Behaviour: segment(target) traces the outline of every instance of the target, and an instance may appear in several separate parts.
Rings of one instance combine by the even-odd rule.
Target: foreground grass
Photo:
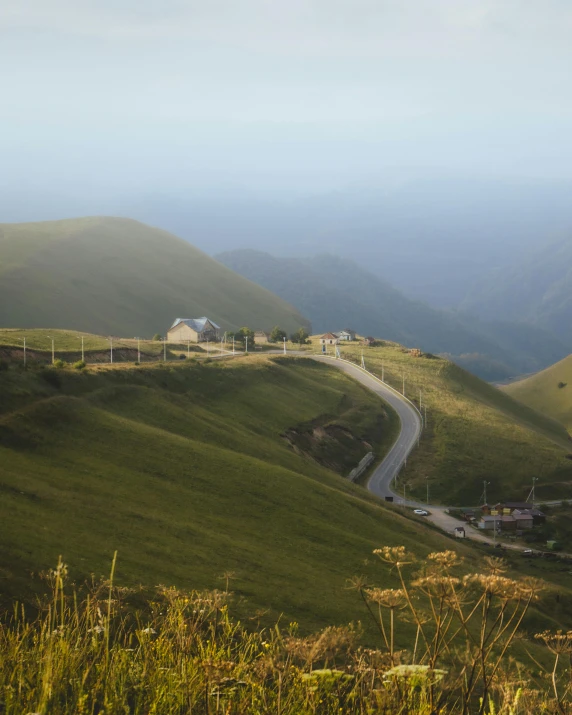
[[[353,597],[362,602],[363,616],[372,620],[377,630],[377,645],[371,649],[360,646],[360,625],[330,626],[310,635],[300,635],[297,623],[283,622],[262,630],[255,613],[250,623],[236,620],[228,579],[221,590],[201,592],[162,587],[153,594],[114,586],[115,557],[109,581],[93,582],[78,594],[67,587],[67,567],[60,561],[56,569],[44,574],[51,592],[35,618],[28,619],[25,611],[17,608],[0,620],[0,711],[5,715],[32,713],[63,715],[95,713],[144,715],[151,713],[198,713],[307,715],[397,713],[425,715],[567,713],[572,704],[570,693],[570,665],[563,662],[572,652],[571,636],[526,629],[526,617],[533,603],[542,597],[542,583],[529,579],[511,580],[501,559],[485,558],[476,572],[459,577],[460,558],[451,551],[432,553],[422,565],[403,547],[384,547],[374,552],[378,564],[374,584],[355,579]],[[517,655],[524,650],[535,655],[526,667]],[[402,632],[412,627],[416,635],[404,644]],[[397,588],[385,587],[390,572],[397,581]]]
[[[395,344],[363,349],[367,367],[381,378],[383,370],[386,381],[401,392],[405,375],[406,395],[418,405],[421,396],[424,412],[427,407],[427,424],[419,448],[414,451],[403,472],[398,488],[400,492],[405,481],[407,493],[425,501],[428,481],[431,501],[452,505],[476,505],[483,491],[483,481],[488,481],[487,496],[490,501],[527,498],[533,477],[538,477],[537,500],[572,497],[572,462],[566,458],[572,446],[565,429],[557,422],[536,412],[448,361],[434,356],[414,357],[405,349]],[[342,346],[342,355],[359,362],[362,347]]]
[[[344,450],[353,451],[356,463],[371,446],[379,453],[384,449],[384,424],[392,423],[381,400],[338,371],[311,361],[251,356],[226,363],[175,362],[173,366],[151,365],[93,368],[79,372],[72,369],[0,372],[0,519],[0,594],[6,599],[31,595],[41,588],[31,575],[50,566],[61,553],[70,565],[72,578],[82,580],[91,572],[104,574],[112,552],[119,550],[121,558],[117,576],[123,585],[169,583],[184,588],[217,588],[224,572],[234,571],[232,586],[239,599],[238,608],[267,610],[266,619],[275,619],[282,613],[309,629],[358,617],[355,602],[345,588],[347,575],[369,571],[362,556],[379,543],[404,543],[422,553],[445,543],[446,538],[383,508],[377,500],[305,454],[297,454],[283,434],[317,420],[322,425],[341,424],[357,437]]]

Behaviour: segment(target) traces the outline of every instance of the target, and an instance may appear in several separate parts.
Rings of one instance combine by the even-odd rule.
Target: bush
[[[58,359],[53,362],[53,367],[57,369],[60,369],[65,367],[66,363],[61,359]]]
[[[558,384],[558,388],[560,389],[564,388],[567,384],[567,383],[560,381]]]
[[[156,333],[155,335],[154,333],[152,340],[155,341],[160,341],[162,340],[162,336],[158,333]]]
[[[78,362],[73,363],[73,368],[77,370],[82,370],[86,368],[86,363],[82,360],[76,361]]]

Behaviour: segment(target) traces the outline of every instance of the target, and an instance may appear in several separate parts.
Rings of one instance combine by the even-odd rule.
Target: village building
[[[345,329],[337,333],[335,333],[340,341],[354,341],[356,338],[356,332],[349,329]]]
[[[330,345],[336,345],[340,342],[338,336],[334,333],[329,332],[323,335],[319,338],[321,346]]]
[[[261,330],[259,330],[254,332],[254,344],[266,344],[270,342],[270,334]]]
[[[170,343],[183,343],[190,342],[197,343],[218,340],[220,328],[215,322],[205,317],[195,319],[191,318],[177,318],[167,333],[167,341]]]
[[[512,514],[515,509],[522,510],[533,509],[533,504],[526,502],[508,502],[504,502],[498,503],[493,507],[491,508],[490,513],[491,515],[495,515],[499,514],[504,515],[508,515]]]
[[[362,345],[368,346],[372,346],[375,342],[375,338],[368,336],[369,337],[365,337],[362,341]]]

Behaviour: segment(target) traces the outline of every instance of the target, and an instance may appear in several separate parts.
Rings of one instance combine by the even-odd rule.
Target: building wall
[[[268,336],[264,334],[261,335],[255,334],[254,340],[255,344],[265,344],[269,342]]]
[[[185,343],[188,341],[195,343],[199,342],[199,336],[197,332],[184,323],[181,323],[167,332],[167,342],[172,343]]]

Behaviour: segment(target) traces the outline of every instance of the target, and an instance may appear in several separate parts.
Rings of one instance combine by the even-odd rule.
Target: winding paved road
[[[333,365],[346,373],[372,391],[377,394],[397,412],[401,423],[401,430],[394,444],[386,456],[371,475],[367,485],[369,491],[382,498],[389,496],[399,497],[392,489],[391,485],[412,449],[417,445],[421,431],[421,420],[418,412],[412,405],[394,390],[354,364],[326,356],[311,356],[316,360]]]

